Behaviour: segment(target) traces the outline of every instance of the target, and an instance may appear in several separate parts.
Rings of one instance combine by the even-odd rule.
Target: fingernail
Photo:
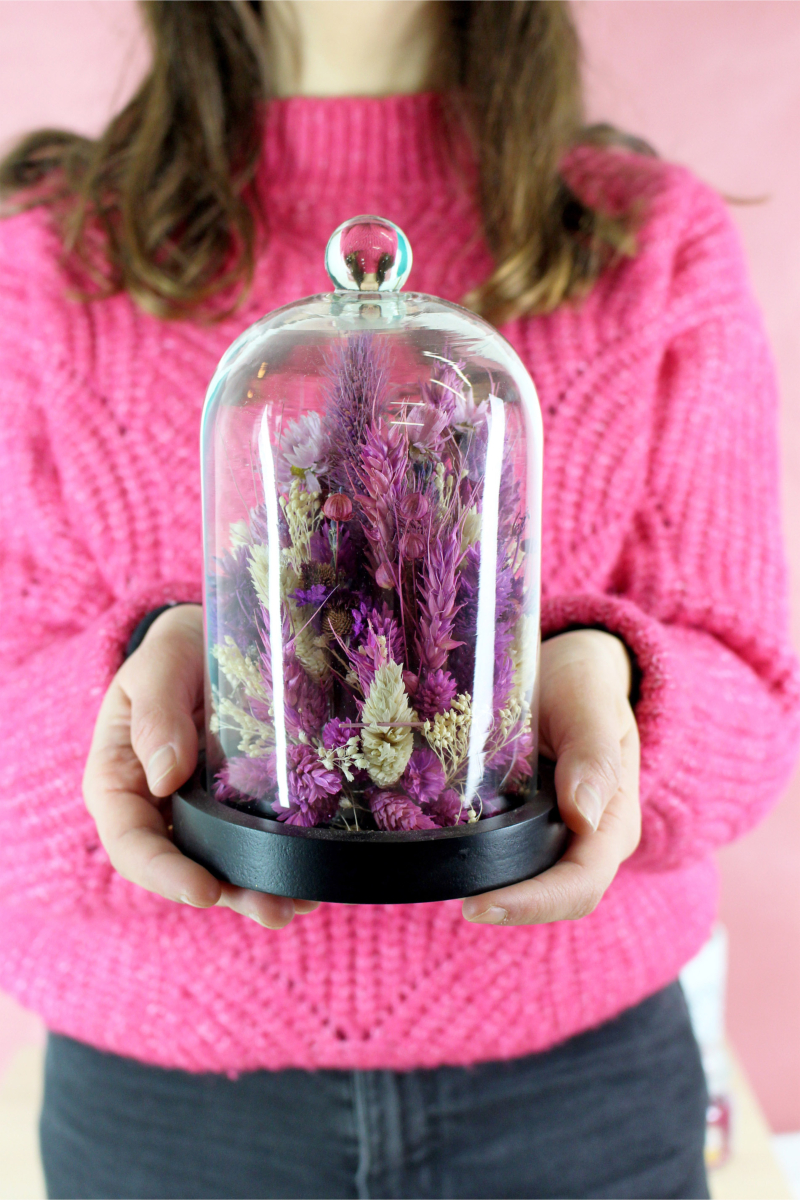
[[[164,745],[154,752],[147,765],[146,772],[148,784],[151,790],[172,771],[177,764],[177,759],[172,745]]]
[[[508,911],[498,906],[491,906],[483,911],[473,914],[469,912],[465,912],[465,918],[474,923],[483,923],[495,925],[504,924],[508,919]]]
[[[575,792],[575,804],[579,811],[590,824],[593,830],[597,830],[604,807],[600,794],[592,785],[584,781],[579,784]]]

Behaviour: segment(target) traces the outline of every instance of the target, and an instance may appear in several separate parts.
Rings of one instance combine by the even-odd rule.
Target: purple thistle
[[[431,540],[420,583],[419,623],[414,645],[419,656],[421,670],[435,671],[446,667],[449,652],[461,644],[451,636],[458,609],[456,601],[457,585],[456,572],[460,555],[458,530],[453,529],[441,532]]]
[[[375,791],[369,797],[370,808],[378,829],[388,831],[431,829],[437,828],[436,822],[408,797],[402,793],[387,791]]]
[[[376,574],[382,566],[392,575],[392,565],[397,557],[397,529],[395,509],[407,490],[408,449],[401,428],[378,420],[367,428],[361,450],[361,461],[356,473],[365,493],[358,496],[364,517],[364,531],[370,548],[373,570]]]
[[[440,669],[429,673],[424,674],[419,683],[414,700],[414,707],[421,720],[433,720],[436,715],[448,711],[457,692],[457,685],[455,680],[449,672]]]
[[[358,474],[366,432],[383,407],[389,375],[388,349],[370,333],[351,335],[337,347],[332,356],[328,372],[327,434],[330,440],[329,460],[330,464],[329,479],[340,489],[351,487]]]
[[[439,759],[433,751],[427,748],[414,750],[399,783],[413,800],[420,804],[429,804],[437,798],[445,786],[446,780],[444,769]]]

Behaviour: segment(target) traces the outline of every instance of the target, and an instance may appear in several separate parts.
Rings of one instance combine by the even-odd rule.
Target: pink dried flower
[[[243,756],[230,758],[217,774],[213,789],[215,797],[222,802],[239,800],[243,798],[270,799],[275,791],[277,780],[276,762],[274,752],[264,757],[252,758]]]
[[[277,819],[289,825],[294,825],[304,827],[312,827],[329,823],[335,815],[339,804],[338,796],[328,796],[322,798],[318,804],[311,806],[302,806],[292,801],[288,810],[274,805],[274,812]]]
[[[454,417],[457,407],[463,405],[463,393],[469,390],[458,370],[464,366],[463,362],[453,363],[431,358],[431,371],[430,378],[422,384],[421,391],[424,400],[445,412],[448,423],[454,423]],[[444,349],[443,358],[449,358],[448,350]]]
[[[349,739],[359,731],[350,722],[335,718],[331,718],[322,729],[322,739],[325,749],[333,749],[346,745]]]
[[[426,806],[426,810],[439,827],[451,827],[461,823],[466,823],[468,819],[468,809],[462,804],[462,799],[458,792],[451,788],[443,791],[431,802]]]
[[[377,582],[382,587],[394,586],[394,577],[391,565],[397,557],[397,535],[395,510],[405,494],[408,459],[407,445],[400,427],[376,420],[366,431],[362,447],[362,459],[356,473],[365,493],[358,496],[364,515],[364,532],[368,541]],[[381,567],[385,568],[379,580],[377,573]]]
[[[361,464],[361,451],[367,428],[381,410],[385,395],[389,370],[388,361],[388,349],[371,334],[353,334],[337,347],[329,368],[330,387],[326,427],[330,440],[330,477],[336,486],[344,489],[357,477]]]
[[[422,668],[433,671],[446,667],[449,651],[462,644],[451,637],[459,607],[456,603],[457,583],[456,573],[460,555],[459,537],[456,530],[451,529],[431,539],[429,552],[424,567],[420,588],[419,621],[415,644]]]
[[[289,745],[287,750],[289,795],[290,804],[288,809],[275,803],[274,810],[279,820],[295,825],[312,826],[329,821],[336,812],[342,781],[338,773],[327,768],[320,760],[315,748],[307,744]]]
[[[414,561],[419,559],[424,556],[426,545],[424,538],[419,534],[412,532],[408,532],[403,538],[401,542],[401,553],[406,559]]]
[[[329,519],[338,522],[348,521],[352,515],[353,507],[351,499],[344,493],[340,492],[329,495],[323,506],[323,513]]]
[[[398,511],[407,521],[420,520],[426,516],[429,510],[430,506],[428,499],[425,495],[419,492],[411,492],[404,496],[398,503]]]
[[[406,426],[409,445],[416,452],[415,457],[440,459],[443,449],[443,434],[448,425],[448,416],[446,412],[428,404],[411,407],[407,413]]]
[[[396,586],[396,580],[395,573],[387,562],[381,562],[378,566],[375,572],[375,579],[378,586],[382,589],[389,589]]]
[[[433,829],[437,828],[435,821],[407,796],[399,792],[383,791],[375,791],[369,797],[369,803],[376,824],[379,829],[386,831]]]
[[[291,735],[297,736],[300,731],[309,736],[316,736],[328,713],[327,695],[320,683],[314,681],[309,677],[292,650],[287,645],[284,649],[284,710],[287,727]]]
[[[419,683],[419,679],[418,675],[410,671],[405,670],[403,673],[403,680],[408,694],[411,698],[415,697]]]
[[[402,662],[402,641],[400,631],[396,621],[390,616],[386,604],[381,615],[374,608],[368,622],[368,627],[366,636],[357,648],[348,647],[346,651],[351,666],[358,680],[363,694],[367,696],[376,671],[388,661]]]
[[[405,791],[418,803],[427,804],[435,800],[445,786],[446,778],[443,766],[434,752],[428,748],[421,748],[413,752],[400,782]]]
[[[415,709],[422,720],[432,720],[438,714],[448,711],[457,692],[457,685],[455,680],[449,672],[440,669],[425,674],[420,682],[415,699]]]
[[[313,411],[290,423],[281,440],[281,460],[279,460],[279,481],[284,485],[288,484],[293,473],[299,473],[303,475],[308,490],[314,492],[320,490],[319,476],[325,474],[329,468],[329,439],[323,427],[318,413]],[[283,466],[284,462],[289,467],[288,471]]]

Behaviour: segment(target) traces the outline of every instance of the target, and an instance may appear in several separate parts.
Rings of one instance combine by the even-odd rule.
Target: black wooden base
[[[553,865],[563,853],[570,835],[558,816],[551,763],[540,763],[540,789],[535,797],[518,808],[473,824],[440,830],[396,833],[369,831],[354,833],[326,828],[299,828],[248,814],[218,802],[194,781],[172,798],[174,841],[185,854],[208,868],[217,877],[254,890],[301,899],[356,904],[388,904],[434,901],[475,895],[534,876]]]

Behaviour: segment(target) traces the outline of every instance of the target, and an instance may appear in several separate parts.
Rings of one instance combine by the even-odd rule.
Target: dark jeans
[[[610,1022],[540,1054],[506,1062],[413,1071],[257,1071],[234,1079],[151,1067],[51,1034],[48,1045],[40,1144],[50,1198],[177,1197],[199,1198],[426,1197],[592,1197],[708,1197],[703,1161],[706,1095],[699,1057],[680,987],[674,984]]]

